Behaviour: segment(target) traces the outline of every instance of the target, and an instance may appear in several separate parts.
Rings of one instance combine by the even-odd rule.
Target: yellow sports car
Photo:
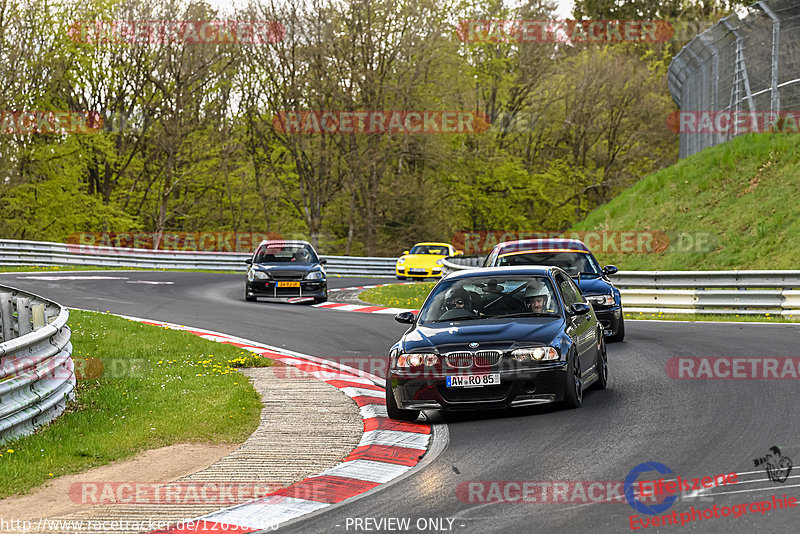
[[[402,256],[397,260],[396,267],[396,275],[398,279],[403,280],[407,278],[412,278],[441,277],[441,267],[442,259],[448,256],[463,254],[463,252],[457,250],[451,245],[447,243],[430,242],[416,243],[410,250],[404,251]]]

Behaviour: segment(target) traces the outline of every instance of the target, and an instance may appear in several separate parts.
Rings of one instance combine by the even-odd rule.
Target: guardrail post
[[[30,298],[18,297],[16,300],[17,315],[18,321],[18,334],[20,337],[33,331],[32,324],[32,315],[31,311]]]
[[[12,294],[10,293],[4,292],[0,294],[0,334],[2,334],[2,341],[4,342],[14,338],[14,322],[12,302]]]
[[[31,306],[32,314],[33,330],[36,330],[46,325],[45,314],[45,305],[41,303]]]

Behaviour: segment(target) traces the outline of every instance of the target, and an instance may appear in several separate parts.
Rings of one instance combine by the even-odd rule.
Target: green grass
[[[366,302],[377,305],[382,306],[415,309],[419,309],[423,302],[434,286],[437,282],[421,282],[407,285],[397,284],[367,289],[359,294],[358,298]]]
[[[792,318],[771,314],[760,315],[718,314],[678,314],[625,312],[624,315],[625,319],[656,320],[683,321],[727,322],[753,322],[776,323],[795,323],[800,322],[800,318]]]
[[[261,410],[260,398],[245,376],[236,371],[235,367],[271,365],[272,361],[233,346],[204,340],[192,334],[143,324],[109,315],[71,310],[69,323],[72,328],[73,356],[78,377],[77,400],[70,404],[66,413],[35,434],[17,439],[0,446],[0,498],[26,492],[51,478],[70,473],[76,473],[117,460],[131,457],[141,451],[181,443],[197,442],[218,444],[243,442],[257,427]]]
[[[797,174],[800,169],[800,134],[749,134],[708,149],[648,176],[605,205],[596,209],[569,231],[664,231],[670,239],[669,248],[659,253],[621,253],[594,251],[602,264],[614,264],[625,270],[797,269],[800,255],[800,217],[796,216]],[[710,236],[710,244],[697,246],[698,233]]]

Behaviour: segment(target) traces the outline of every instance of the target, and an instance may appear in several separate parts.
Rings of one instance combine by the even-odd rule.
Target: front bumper
[[[536,367],[529,366],[512,369],[488,370],[479,373],[500,373],[500,385],[494,386],[447,388],[446,383],[446,373],[422,370],[391,369],[389,379],[398,408],[411,410],[430,409],[463,410],[499,409],[550,403],[563,400],[566,386],[567,361],[540,362]],[[451,374],[458,374],[455,369]]]
[[[432,269],[426,268],[407,268],[404,266],[396,266],[396,275],[401,277],[414,278],[422,278],[441,277],[442,275],[440,266]]]
[[[604,331],[604,335],[608,336],[616,334],[619,330],[623,314],[621,305],[616,307],[595,309],[595,313],[598,320],[602,326]]]
[[[327,280],[310,280],[292,281],[295,283],[299,283],[299,287],[278,287],[279,282],[289,282],[287,281],[259,280],[249,281],[246,281],[246,291],[249,296],[260,297],[285,298],[288,297],[314,297],[319,298],[327,296]]]

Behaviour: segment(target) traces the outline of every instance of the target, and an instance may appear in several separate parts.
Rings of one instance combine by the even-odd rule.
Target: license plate
[[[500,385],[500,373],[493,373],[495,374],[465,375],[446,376],[446,387],[480,387],[485,386]]]
[[[279,288],[288,287],[300,287],[300,282],[293,281],[291,282],[278,282],[278,286]]]
[[[408,272],[418,274],[416,273],[425,274],[427,271],[425,269],[421,269],[413,268],[408,270],[410,271]]]

